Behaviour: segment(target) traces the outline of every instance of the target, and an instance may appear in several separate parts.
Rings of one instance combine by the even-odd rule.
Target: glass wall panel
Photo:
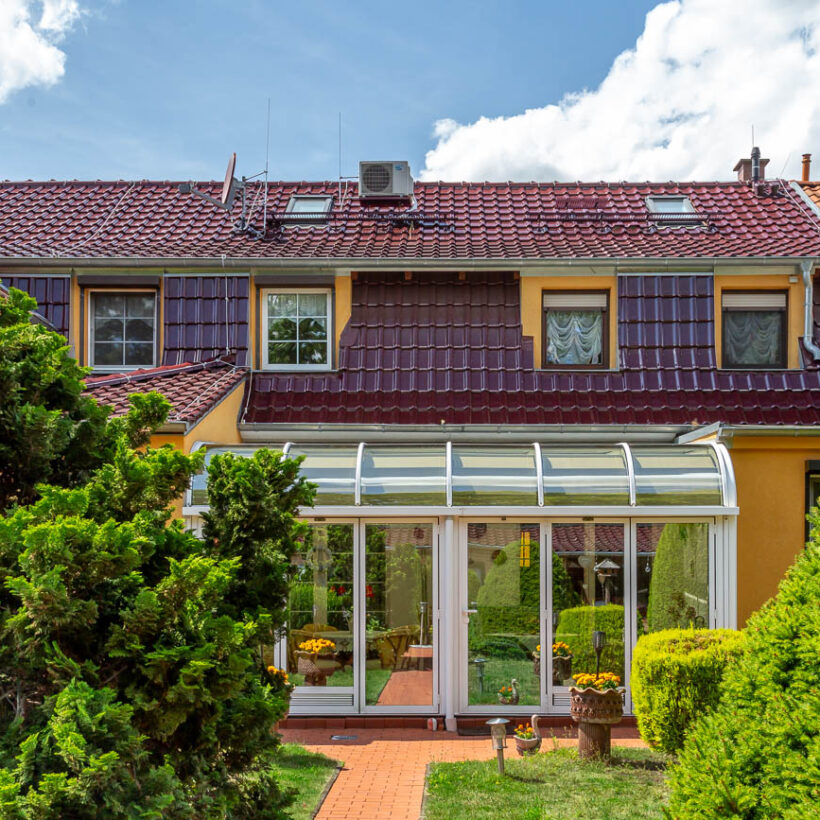
[[[508,505],[527,506],[537,506],[537,477],[534,459],[534,447],[502,448],[454,446],[452,450],[452,503],[456,506]]]
[[[621,447],[605,448],[558,447],[551,445],[542,445],[544,505],[629,505],[629,483],[625,453]]]
[[[709,628],[709,525],[705,523],[640,523],[636,525],[637,597],[637,636],[665,629],[694,627]]]
[[[540,528],[538,524],[476,523],[467,524],[468,557],[466,586],[468,597],[468,653],[467,657],[468,703],[500,706],[499,695],[518,705],[540,705]]]
[[[365,447],[362,460],[361,481],[361,502],[367,505],[425,505],[444,506],[446,502],[446,452],[443,445],[431,447]]]
[[[434,682],[434,653],[433,526],[426,523],[366,524],[365,529],[365,701],[368,706],[429,706],[433,704]]]
[[[601,671],[610,671],[625,679],[624,612],[624,533],[624,525],[619,523],[582,523],[552,524],[552,590],[553,596],[552,625],[554,637],[552,682],[555,687],[572,685],[572,675],[581,672],[595,672],[596,658],[592,643],[592,632],[598,630],[606,633],[606,644],[601,656]]]
[[[353,687],[354,683],[354,607],[353,566],[354,524],[311,524],[299,552],[291,559],[297,570],[290,587],[287,644],[287,659],[291,682],[297,685],[310,686]]]
[[[302,475],[318,485],[314,505],[351,505],[355,503],[355,490],[357,446],[351,445],[346,447],[302,446],[293,446],[289,451],[289,456],[294,457],[302,455],[306,456],[301,468]]]
[[[721,474],[716,454],[710,446],[682,447],[632,447],[636,486],[636,504],[641,505],[722,505]]]

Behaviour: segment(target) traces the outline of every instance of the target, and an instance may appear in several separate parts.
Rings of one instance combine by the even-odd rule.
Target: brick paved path
[[[433,761],[489,760],[494,757],[489,737],[460,737],[449,733],[410,729],[283,729],[282,734],[285,742],[295,742],[343,762],[344,766],[323,804],[317,818],[321,820],[398,820],[419,820],[421,808],[426,765]],[[640,739],[613,739],[613,745],[642,746]],[[357,735],[354,741],[330,741],[332,734]],[[572,746],[577,742],[572,739],[560,739],[558,744]],[[507,752],[516,755],[511,741]]]

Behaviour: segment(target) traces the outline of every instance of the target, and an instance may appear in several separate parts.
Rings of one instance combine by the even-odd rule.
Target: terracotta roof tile
[[[241,207],[239,202],[227,213],[167,182],[0,182],[0,258],[214,258],[225,257],[295,259],[500,259],[580,257],[726,257],[814,255],[818,249],[816,218],[787,184],[775,179],[756,188],[740,182],[678,183],[415,183],[416,210],[400,204],[376,204],[358,198],[356,184],[344,186],[340,204],[336,182],[269,183],[268,226],[262,226],[261,189],[250,185],[250,225],[266,234],[263,240],[235,230]],[[646,195],[687,195],[702,219],[692,226],[669,227],[647,213]],[[321,225],[287,225],[283,217],[290,196],[296,192],[334,197],[329,222]],[[197,189],[218,197],[221,183],[196,183]]]
[[[221,360],[195,364],[188,363],[134,371],[126,374],[92,376],[86,379],[87,392],[94,396],[100,404],[113,405],[115,415],[122,415],[129,407],[128,399],[131,394],[156,391],[165,396],[173,406],[168,422],[194,423],[201,418],[245,377],[247,370]]]

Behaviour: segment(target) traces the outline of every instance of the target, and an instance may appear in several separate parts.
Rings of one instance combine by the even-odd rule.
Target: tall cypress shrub
[[[813,517],[812,540],[781,583],[776,597],[750,618],[745,633],[745,652],[723,681],[721,702],[715,712],[697,723],[685,742],[678,766],[672,771],[669,818],[716,818],[804,820],[817,815],[820,800],[820,519]]]

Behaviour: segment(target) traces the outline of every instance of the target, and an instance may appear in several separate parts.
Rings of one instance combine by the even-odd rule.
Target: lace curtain
[[[546,359],[548,364],[571,365],[596,365],[602,362],[603,314],[599,311],[567,311],[549,310],[546,317],[547,331],[547,346]]]
[[[777,367],[782,365],[781,347],[783,314],[779,312],[757,311],[739,311],[733,310],[724,312],[723,332],[725,348],[726,364],[733,366],[770,366]]]

